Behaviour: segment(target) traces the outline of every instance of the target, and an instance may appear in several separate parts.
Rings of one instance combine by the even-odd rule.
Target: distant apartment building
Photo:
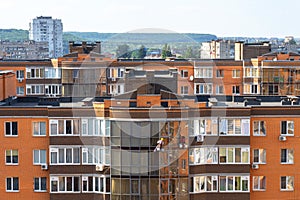
[[[38,42],[31,40],[29,41],[22,42],[18,41],[17,42],[5,41],[0,41],[0,57],[1,57],[5,60],[27,60],[44,59],[49,58],[49,55],[48,42]]]
[[[200,53],[200,58],[203,59],[227,59],[231,58],[231,53],[232,55],[230,41],[218,40],[213,40],[209,42],[203,42],[201,46]]]
[[[235,60],[250,60],[251,58],[255,58],[264,54],[270,53],[271,51],[271,45],[269,42],[253,43],[236,42],[235,45]]]
[[[29,31],[29,36],[30,40],[33,40],[39,42],[43,41],[44,42],[48,42],[49,53],[49,57],[52,58],[57,58],[62,56],[63,54],[63,25],[60,19],[52,19],[52,17],[39,16],[31,21]]]

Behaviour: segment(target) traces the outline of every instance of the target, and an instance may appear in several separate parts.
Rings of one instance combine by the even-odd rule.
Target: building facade
[[[29,31],[29,39],[38,42],[48,42],[49,57],[52,58],[57,58],[63,56],[63,25],[60,19],[52,19],[52,17],[41,16],[32,20],[30,24]]]

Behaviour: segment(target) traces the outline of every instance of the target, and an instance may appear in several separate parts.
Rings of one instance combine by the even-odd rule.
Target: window
[[[220,182],[219,180],[220,188],[220,192],[249,192],[249,176],[220,176]]]
[[[119,94],[123,94],[124,92],[124,84],[109,84],[109,94],[115,95]]]
[[[248,119],[239,119],[229,118],[227,119],[221,119],[220,122],[220,134],[223,135],[237,135],[246,136],[250,135],[250,120]]]
[[[188,76],[188,70],[181,70],[180,73],[182,78],[187,78]]]
[[[261,190],[266,190],[266,177],[264,176],[253,176],[253,190],[258,190],[256,191]]]
[[[79,77],[79,69],[74,69],[73,72],[73,79],[75,79]]]
[[[106,177],[92,176],[82,176],[82,192],[105,193],[106,191],[105,186],[106,188]]]
[[[180,94],[185,95],[189,94],[188,93],[188,86],[181,86],[180,90],[181,88],[180,93]]]
[[[249,152],[249,147],[220,147],[219,150],[219,160],[220,164],[249,164],[250,157]]]
[[[45,94],[50,95],[54,95],[52,96],[59,95],[61,94],[61,85],[45,85]]]
[[[17,87],[17,89],[16,94],[19,95],[24,95],[24,87]]]
[[[50,189],[51,193],[64,193],[79,192],[80,190],[80,177],[78,176],[51,176],[50,179]]]
[[[44,85],[26,85],[26,94],[29,95],[43,95],[44,93]]]
[[[219,85],[217,86],[216,87],[216,94],[223,94],[224,93],[224,89],[223,85]]]
[[[189,135],[192,136],[196,136],[201,134],[204,135],[217,135],[218,133],[218,122],[217,118],[213,118],[209,119],[205,119],[195,120],[191,120],[189,123]]]
[[[235,94],[240,94],[240,87],[238,86],[232,86],[232,93]]]
[[[207,68],[208,67],[199,68],[195,67],[194,70],[195,79],[196,78],[212,78],[213,71],[211,67]]]
[[[254,149],[253,152],[254,156],[253,154],[253,160],[254,158],[253,162],[256,164],[265,164],[266,162],[266,150],[264,149]]]
[[[258,85],[254,84],[244,84],[244,94],[259,94],[259,90],[257,89],[259,89]]]
[[[18,163],[18,150],[6,150],[5,152],[6,160],[6,164],[11,165],[17,165]]]
[[[294,122],[292,121],[281,121],[281,135],[289,136],[293,136],[294,134]]]
[[[195,176],[197,177],[193,177],[192,182],[193,180],[193,191],[191,191],[195,193],[208,192],[217,192],[218,190],[218,177],[216,176]]]
[[[190,149],[189,158],[190,156],[190,164],[200,165],[203,164],[218,164],[218,148],[216,147],[203,147],[201,148],[194,148]]]
[[[24,70],[17,70],[16,73],[16,78],[19,79],[24,79]]]
[[[266,136],[266,125],[265,121],[254,121],[253,124],[253,135],[256,136]]]
[[[95,119],[91,118],[89,119],[82,119],[81,122],[81,132],[82,136],[105,136],[109,135],[109,132],[107,132],[109,127],[107,126],[110,126],[109,121],[105,120]]]
[[[110,158],[109,160],[110,155],[110,151],[109,147],[86,147],[82,148],[82,164],[93,164],[91,165],[98,164],[104,164],[109,165],[110,163]]]
[[[124,69],[123,68],[119,68],[117,70],[117,74],[118,76],[116,77],[121,78],[124,76]]]
[[[259,77],[259,69],[257,68],[249,67],[245,67],[244,71],[245,73],[244,72],[244,77]]]
[[[17,136],[18,134],[18,123],[16,122],[5,122],[5,136]]]
[[[216,77],[220,78],[224,77],[224,70],[219,69],[219,70],[216,71]]]
[[[281,181],[280,185],[281,183],[280,187],[281,185],[280,189],[283,190],[291,191],[294,190],[294,177],[292,176],[281,176]]]
[[[46,136],[46,122],[33,122],[33,135],[36,136]]]
[[[6,180],[6,191],[9,192],[18,192],[19,190],[19,178],[17,177],[7,177]]]
[[[236,69],[235,68],[232,72],[232,77],[235,78],[240,78],[240,70]]]
[[[203,83],[205,84],[195,84],[195,94],[212,94],[212,84],[207,84]]]
[[[45,68],[45,78],[52,79],[61,78],[61,69],[59,68]]]
[[[281,149],[281,164],[293,164],[294,160],[294,150],[292,149]]]
[[[27,78],[44,78],[44,69],[42,68],[26,68],[26,74]]]
[[[59,148],[52,147],[51,149],[50,147],[50,164],[55,165],[64,165],[68,164],[69,165],[76,164],[80,164],[80,149],[79,147],[67,148],[68,147],[64,148],[63,147]]]
[[[33,150],[33,164],[36,165],[42,164],[46,164],[46,150]]]
[[[79,120],[75,119],[70,119],[66,120],[50,120],[50,135],[52,136],[56,135],[55,136],[75,135],[79,135]]]
[[[37,177],[35,178],[34,179],[34,191],[37,192],[44,192],[48,189],[45,188],[47,188],[46,186],[47,178],[45,177]]]

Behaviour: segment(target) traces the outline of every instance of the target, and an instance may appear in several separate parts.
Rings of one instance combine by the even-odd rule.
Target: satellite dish
[[[193,81],[194,80],[194,76],[192,74],[189,78],[190,81]]]

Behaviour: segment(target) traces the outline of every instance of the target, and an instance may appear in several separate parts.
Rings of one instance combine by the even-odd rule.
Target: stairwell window
[[[19,162],[18,155],[18,150],[7,150],[5,151],[6,161],[6,165],[18,165],[18,160]]]
[[[294,121],[281,121],[281,135],[288,136],[293,136],[294,134]]]

